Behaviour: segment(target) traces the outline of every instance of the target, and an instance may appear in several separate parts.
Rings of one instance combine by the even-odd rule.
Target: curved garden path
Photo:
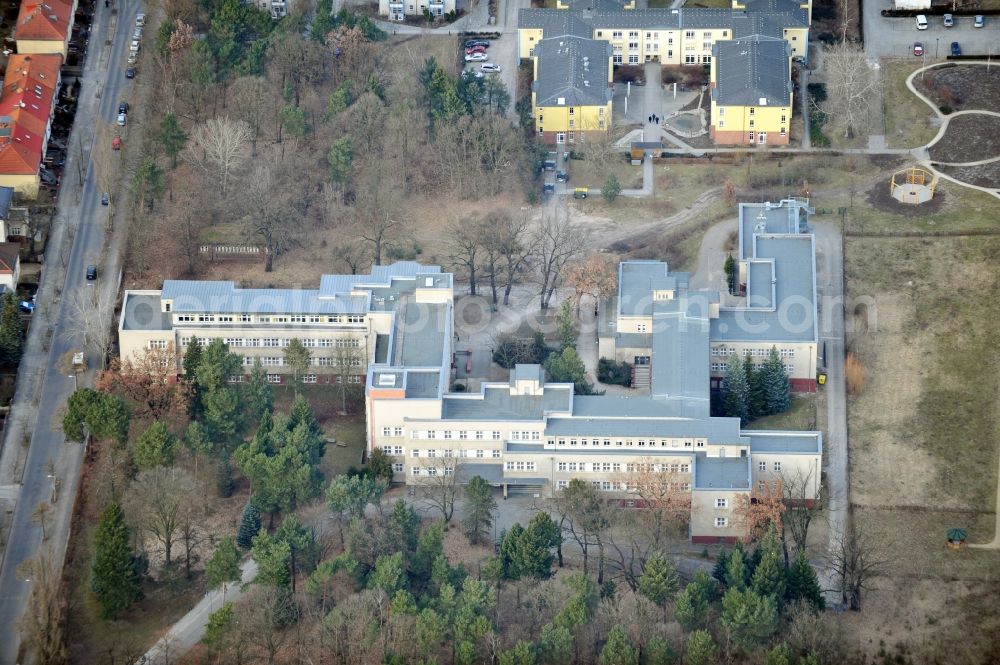
[[[925,71],[944,66],[954,66],[954,62],[939,62],[919,68],[909,75],[906,80],[906,86],[914,95],[928,105],[941,121],[941,125],[936,136],[922,148],[925,152],[940,141],[946,133],[951,120],[956,117],[964,115],[982,115],[1000,117],[1000,112],[974,109],[960,111],[950,114],[945,114],[925,95],[917,90],[913,82],[918,75]],[[936,178],[946,180],[967,188],[982,191],[1000,199],[1000,188],[994,188],[979,186],[960,180],[938,170],[934,165],[947,166],[973,166],[1000,161],[1000,155],[988,159],[971,162],[959,163],[942,162],[931,160],[928,153],[927,158],[920,160],[920,164],[934,174]],[[986,60],[961,61],[961,66],[991,66]],[[1000,533],[1000,512],[998,512],[998,533]]]

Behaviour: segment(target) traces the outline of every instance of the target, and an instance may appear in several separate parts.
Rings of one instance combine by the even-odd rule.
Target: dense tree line
[[[729,358],[722,390],[722,409],[725,416],[740,417],[742,425],[760,417],[781,413],[787,409],[790,403],[790,385],[783,361],[780,357],[776,347],[772,346],[765,361],[759,367],[754,364],[751,356],[734,354]]]

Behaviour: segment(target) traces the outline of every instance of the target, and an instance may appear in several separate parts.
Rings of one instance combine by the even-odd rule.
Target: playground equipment
[[[936,175],[923,168],[912,166],[899,171],[893,174],[890,180],[890,190],[892,197],[903,203],[910,204],[919,204],[930,201],[933,197],[937,181]]]

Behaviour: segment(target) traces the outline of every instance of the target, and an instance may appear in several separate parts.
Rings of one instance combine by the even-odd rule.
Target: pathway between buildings
[[[196,645],[203,637],[210,614],[224,606],[224,602],[236,601],[243,593],[243,588],[255,579],[257,572],[257,563],[249,558],[241,566],[242,574],[241,583],[210,590],[195,607],[169,628],[166,634],[136,662],[136,665],[168,665],[178,659]]]

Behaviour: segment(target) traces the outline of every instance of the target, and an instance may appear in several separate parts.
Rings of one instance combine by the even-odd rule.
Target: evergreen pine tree
[[[666,619],[666,606],[668,601],[674,598],[678,591],[679,583],[677,574],[670,562],[661,553],[655,552],[646,562],[638,582],[639,591],[655,604],[663,608]]]
[[[750,354],[744,357],[744,369],[749,387],[748,415],[751,421],[766,414],[766,406],[762,389],[761,378],[761,371],[755,365]]]
[[[198,418],[201,413],[201,393],[200,388],[197,382],[197,371],[202,359],[202,347],[197,337],[192,337],[187,346],[184,353],[183,360],[184,377],[191,390],[189,402],[189,415],[193,418]]]
[[[95,535],[95,556],[92,566],[91,587],[97,598],[103,618],[108,619],[112,618],[142,597],[141,581],[136,569],[136,559],[130,547],[130,531],[126,523],[123,511],[117,504],[110,504],[103,511]]]
[[[674,617],[687,631],[707,626],[710,607],[704,587],[692,580],[683,591],[676,596],[674,603]]]
[[[825,610],[825,600],[819,585],[816,573],[809,563],[803,550],[799,550],[794,560],[789,568],[786,587],[786,598],[791,602],[798,600],[803,600],[810,603],[815,610],[820,611]]]
[[[136,464],[141,470],[147,470],[159,466],[172,466],[174,461],[179,442],[164,422],[154,422],[135,442],[133,448],[133,457]]]
[[[601,652],[600,661],[602,665],[639,665],[639,653],[626,632],[620,625],[616,625],[609,631],[608,638]]]
[[[768,652],[765,659],[765,665],[793,665],[793,654],[787,643],[781,642]]]
[[[725,576],[729,558],[729,552],[723,547],[719,552],[711,575],[721,584],[725,584]]]
[[[790,385],[785,368],[776,347],[772,347],[765,362],[761,368],[759,381],[765,409],[767,414],[774,414],[784,412],[790,404]]]
[[[685,661],[687,665],[714,665],[717,661],[718,649],[710,633],[705,630],[698,630],[691,633],[688,640],[685,656]]]
[[[291,430],[303,423],[308,427],[308,430],[311,435],[318,436],[323,434],[322,429],[319,425],[311,406],[306,398],[299,394],[294,401],[289,416],[289,420],[288,429]]]
[[[761,561],[755,570],[752,579],[752,589],[761,596],[772,596],[778,603],[782,600],[785,590],[785,572],[781,552],[769,550],[764,552]]]
[[[647,665],[669,665],[675,662],[676,658],[674,653],[666,639],[658,635],[654,635],[647,640],[643,650],[644,654],[643,662]]]
[[[253,538],[257,535],[261,528],[261,516],[259,511],[252,502],[248,502],[243,513],[238,530],[236,542],[242,549],[250,549],[253,544]]]
[[[732,254],[728,254],[724,264],[724,269],[727,279],[727,286],[730,294],[735,293],[736,269],[736,264]]]
[[[759,595],[749,588],[743,589],[730,588],[723,597],[720,623],[727,631],[731,640],[738,646],[749,653],[772,636],[777,629],[779,618],[775,601],[772,597]]]
[[[20,361],[23,349],[24,331],[17,300],[13,292],[7,292],[2,299],[2,309],[0,309],[0,361],[15,365]]]
[[[229,498],[233,493],[235,487],[229,455],[224,452],[218,459],[216,470],[216,486],[218,498]]]
[[[259,358],[255,358],[254,363],[250,371],[245,394],[246,415],[250,422],[260,418],[264,413],[273,411],[273,392],[272,387],[267,378],[267,373]]]
[[[746,586],[747,568],[747,564],[745,554],[741,546],[738,544],[729,557],[727,563],[724,582],[727,589],[742,589]]]
[[[723,407],[725,415],[731,417],[740,417],[742,425],[750,421],[750,387],[749,380],[746,374],[744,362],[740,356],[734,354],[729,358],[723,389]]]

